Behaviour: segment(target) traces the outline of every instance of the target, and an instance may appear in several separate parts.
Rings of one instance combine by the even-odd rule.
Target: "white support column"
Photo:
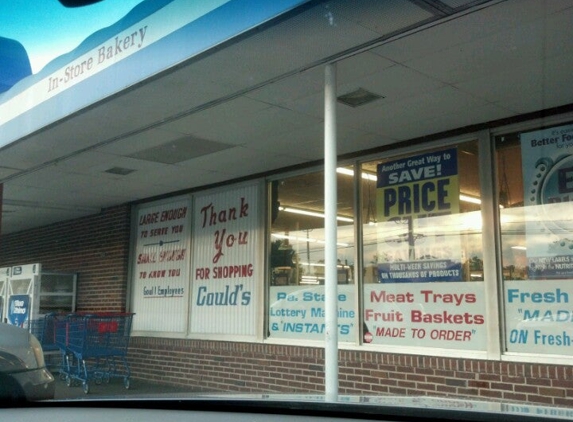
[[[336,170],[337,164],[336,102],[336,64],[328,64],[325,69],[325,115],[324,119],[325,135],[324,144],[325,166],[324,172],[325,190],[324,196],[325,208],[325,399],[330,402],[337,401],[338,397],[338,329],[337,306],[338,289],[337,266],[337,178]]]

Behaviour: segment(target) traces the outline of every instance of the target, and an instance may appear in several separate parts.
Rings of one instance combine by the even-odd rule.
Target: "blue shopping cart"
[[[65,315],[54,313],[50,313],[38,319],[30,321],[29,330],[41,343],[44,354],[46,365],[51,370],[56,370],[61,369],[61,361],[57,358],[61,355],[58,353],[60,349],[56,341],[56,326],[57,322],[65,317]]]
[[[133,314],[129,313],[96,313],[92,314],[69,314],[55,323],[55,332],[56,344],[62,355],[61,375],[69,387],[77,380],[81,383],[84,393],[88,394],[90,387],[89,383],[93,381],[97,384],[104,382],[108,383],[112,377],[122,378],[126,389],[130,387],[130,370],[127,358]]]
[[[56,326],[58,322],[66,318],[66,314],[54,313],[48,313],[42,318],[31,322],[30,330],[38,339],[41,343],[44,352],[49,351],[57,351],[59,348],[56,341]]]

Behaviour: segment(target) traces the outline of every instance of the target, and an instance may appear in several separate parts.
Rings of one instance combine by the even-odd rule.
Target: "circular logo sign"
[[[560,235],[567,233],[573,230],[573,220],[566,218],[564,214],[568,214],[570,205],[573,199],[573,156],[561,156],[554,160],[547,157],[539,159],[536,164],[535,174],[528,192],[526,192],[526,198],[525,205],[530,206],[535,206],[535,210],[538,217],[536,222],[538,226],[543,226],[542,232],[544,231]]]

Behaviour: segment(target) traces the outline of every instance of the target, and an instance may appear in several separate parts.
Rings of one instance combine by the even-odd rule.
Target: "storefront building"
[[[544,104],[535,101],[509,116],[477,112],[494,104],[453,100],[439,116],[427,110],[442,107],[430,90],[425,98],[406,96],[387,106],[360,106],[339,104],[338,119],[361,123],[360,112],[379,115],[381,127],[405,116],[391,113],[398,108],[411,118],[414,136],[374,146],[362,140],[363,133],[339,133],[339,137],[355,138],[340,151],[336,171],[336,258],[340,393],[349,394],[415,394],[481,398],[572,406],[573,288],[566,283],[573,278],[572,227],[569,200],[573,190],[573,170],[569,148],[573,146],[573,103],[567,95],[549,97],[550,88],[543,86]],[[282,392],[322,392],[324,388],[326,233],[325,167],[321,161],[309,160],[203,186],[199,185],[107,207],[94,215],[1,235],[0,268],[35,261],[50,269],[78,272],[78,310],[130,311],[135,313],[129,357],[134,378],[191,387],[199,391]],[[366,59],[379,60],[403,38],[388,37],[340,55],[338,66],[343,81],[345,67]],[[457,10],[445,18],[493,16],[498,2],[486,2]],[[506,108],[514,110],[512,90],[537,91],[516,68],[514,76],[520,84],[505,90]],[[213,125],[228,119],[223,103],[204,116],[199,111],[190,118],[213,119]],[[280,22],[296,26],[302,16],[327,3],[317,2]],[[270,92],[248,92],[256,99],[281,91],[279,79],[260,86]],[[543,14],[543,23],[559,15],[571,16],[572,4]],[[309,62],[300,80],[325,66]],[[444,130],[426,132],[425,126],[440,119]],[[338,1],[321,11],[346,7]],[[248,131],[251,120],[236,129]],[[456,69],[462,86],[464,69]],[[499,74],[491,74],[493,91]],[[439,24],[423,30],[439,31]],[[464,118],[456,120],[457,106]],[[292,144],[304,149],[304,141]]]

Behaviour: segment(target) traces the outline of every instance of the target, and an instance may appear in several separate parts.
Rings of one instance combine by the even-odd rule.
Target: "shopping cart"
[[[57,351],[59,348],[56,342],[56,322],[65,317],[65,315],[56,313],[50,313],[36,320],[32,320],[30,323],[30,331],[40,342],[44,352],[49,351]]]
[[[56,341],[56,327],[57,321],[65,317],[65,315],[54,313],[50,313],[38,319],[30,321],[29,326],[30,331],[41,343],[44,355],[46,365],[51,370],[57,370],[61,368],[61,361],[58,360],[59,354],[58,355],[59,347]]]
[[[126,389],[130,387],[130,369],[126,357],[129,343],[133,313],[98,313],[94,314],[69,314],[63,319],[56,322],[56,343],[62,354],[62,362],[61,373],[69,387],[76,381],[81,382],[85,395],[89,392],[89,384],[92,380],[99,384],[103,382],[109,382],[112,377],[122,378]]]

